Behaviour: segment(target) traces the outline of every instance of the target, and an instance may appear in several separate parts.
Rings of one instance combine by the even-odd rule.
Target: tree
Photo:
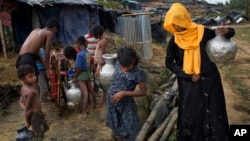
[[[250,15],[250,0],[246,0],[246,15],[249,19]]]
[[[248,0],[229,0],[229,2],[226,2],[226,6],[228,9],[241,10],[246,9],[246,1]]]

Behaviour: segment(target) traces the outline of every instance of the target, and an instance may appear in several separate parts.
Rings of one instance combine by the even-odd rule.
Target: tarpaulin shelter
[[[88,31],[90,22],[94,22],[98,24],[100,21],[98,12],[98,8],[96,8],[100,5],[96,3],[91,0],[15,0],[20,3],[18,9],[12,12],[12,23],[16,45],[16,46],[20,47],[21,45],[29,34],[34,28],[42,28],[46,26],[47,20],[51,17],[55,17],[59,19],[60,23],[60,29],[55,38],[59,41],[64,45],[73,44],[77,38],[77,37],[85,35]]]

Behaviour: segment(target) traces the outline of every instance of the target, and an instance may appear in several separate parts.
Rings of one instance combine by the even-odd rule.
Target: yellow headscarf
[[[188,74],[200,74],[201,59],[200,52],[200,42],[202,39],[204,31],[204,26],[200,25],[195,24],[197,23],[192,22],[189,12],[187,10],[182,4],[178,3],[174,3],[166,14],[163,28],[174,34],[175,38],[175,42],[180,48],[184,49],[183,67],[183,71]],[[177,32],[174,27],[173,24],[177,25],[186,29],[186,30],[181,32]]]

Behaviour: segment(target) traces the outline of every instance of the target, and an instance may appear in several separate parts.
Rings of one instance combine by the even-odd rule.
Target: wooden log
[[[136,141],[144,141],[146,137],[147,136],[150,129],[152,129],[152,126],[154,122],[159,110],[162,106],[166,104],[166,102],[170,102],[171,103],[170,99],[171,97],[172,96],[168,95],[164,98],[165,97],[160,98],[160,100],[155,103],[157,104],[154,104],[154,106],[150,114],[145,123],[144,123],[142,128],[137,136]],[[174,84],[177,85],[176,79],[176,75],[174,73],[170,78],[169,80],[171,80],[166,84],[169,88],[171,85],[171,94],[173,91],[174,90],[172,89],[177,90],[175,85],[175,89],[174,87],[173,89]],[[163,92],[158,89],[159,93],[163,96]],[[163,120],[166,122],[168,121]],[[163,128],[164,130],[164,127],[162,127]],[[158,129],[161,130],[162,130],[162,129]],[[166,93],[165,91],[164,93]]]
[[[173,75],[169,78],[169,81],[174,81],[176,79],[176,75],[175,74],[171,74]]]
[[[160,98],[160,100],[156,103],[151,112],[145,123],[144,123],[142,128],[139,133],[136,139],[136,141],[144,141],[148,133],[151,128],[157,114],[158,110],[166,101],[164,98]]]
[[[177,94],[175,94],[174,99],[173,97],[172,104],[173,106],[177,106]]]
[[[164,93],[163,91],[162,93],[162,91],[158,89],[158,90],[155,91],[156,93],[162,95],[163,97]]]
[[[161,85],[161,87],[160,85],[158,89],[162,91],[165,90],[167,89],[165,88],[171,87],[174,83],[176,80],[176,76],[174,73],[168,80],[168,82]]]
[[[177,113],[177,107],[176,107],[174,108],[173,108],[171,112],[164,121],[156,130],[151,136],[148,140],[149,141],[156,141],[161,137],[162,133],[167,126],[170,120],[174,114],[175,113]]]
[[[2,26],[1,20],[0,22],[0,35],[2,46],[3,51],[4,55],[4,56],[7,60],[8,57],[7,56],[5,44],[3,31]]]
[[[176,92],[178,90],[178,86],[177,79],[176,79],[172,87],[171,88],[171,92]]]
[[[158,89],[162,91],[171,86],[172,84],[170,82],[166,82],[168,83],[165,83],[160,86],[159,87]]]
[[[169,123],[165,129],[159,141],[167,141],[171,133],[174,128],[174,126],[177,120],[178,114],[178,108],[173,114],[173,115],[170,120]]]

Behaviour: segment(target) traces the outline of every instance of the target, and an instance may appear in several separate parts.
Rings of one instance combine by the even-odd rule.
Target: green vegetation
[[[168,140],[169,141],[176,141],[176,137],[177,135],[176,134],[177,130],[175,130],[177,129],[173,130]]]
[[[104,6],[104,8],[109,9],[122,9],[119,2],[117,2],[113,0],[97,0],[94,2],[96,2]]]
[[[225,4],[228,10],[229,9],[236,9],[234,10],[238,9],[239,10],[246,9],[246,0],[228,0],[230,1],[225,3],[227,4]]]

